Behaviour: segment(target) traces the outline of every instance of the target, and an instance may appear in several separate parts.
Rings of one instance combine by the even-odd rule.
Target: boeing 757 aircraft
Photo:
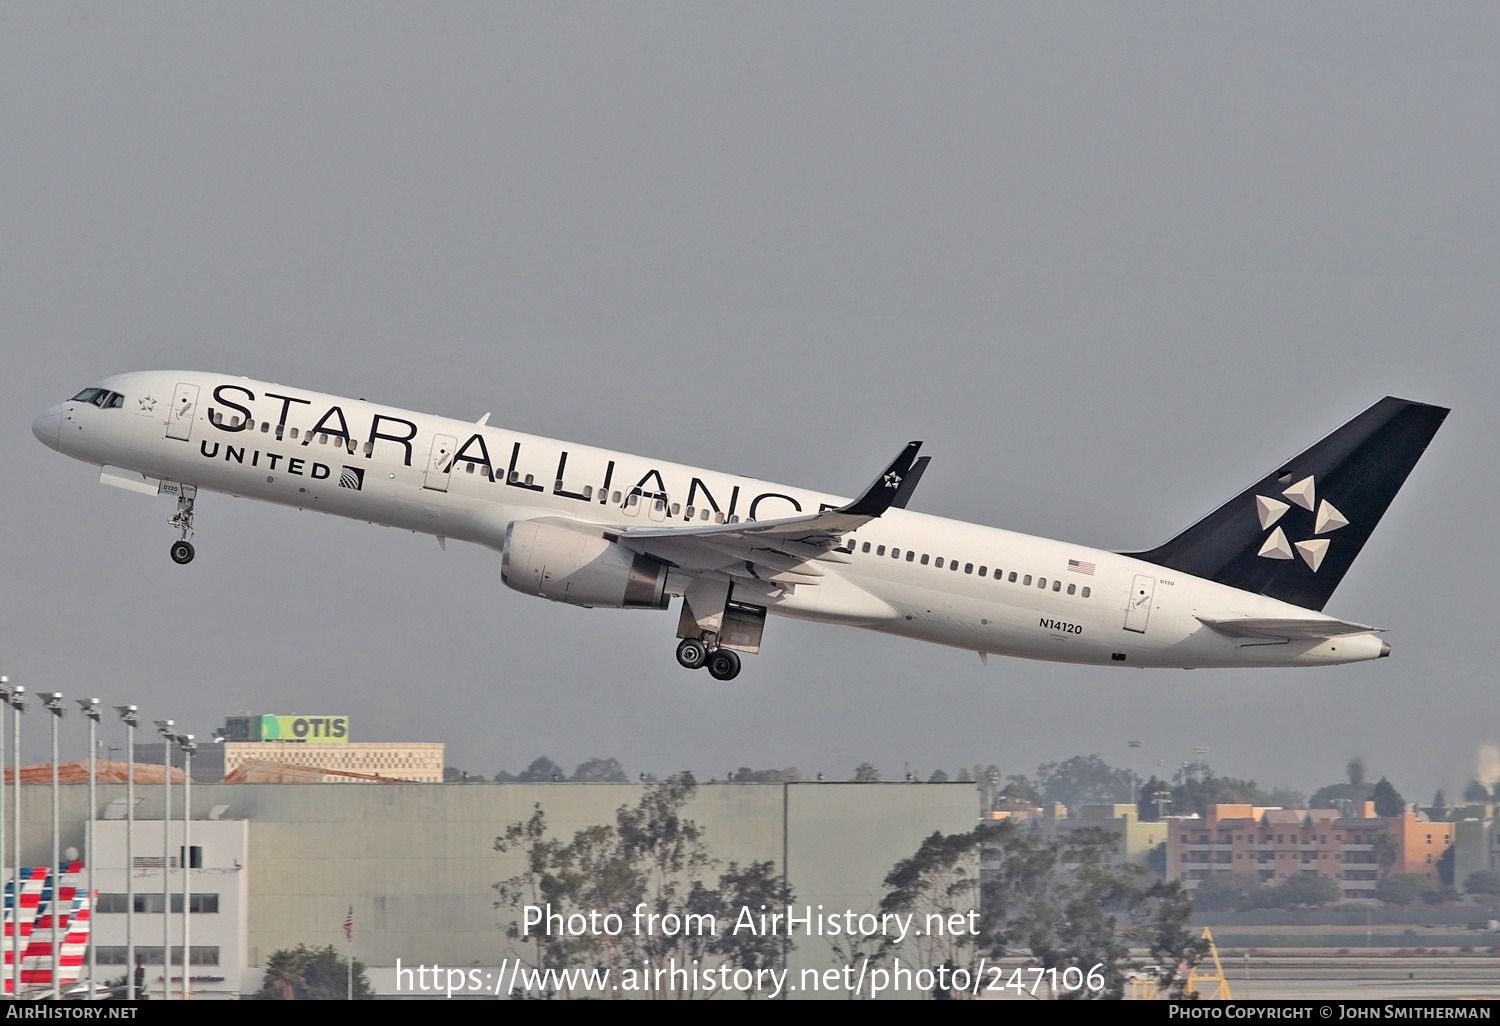
[[[1383,399],[1171,540],[1149,552],[1115,553],[917,513],[904,508],[928,461],[913,441],[853,499],[519,433],[488,424],[489,413],[472,423],[242,378],[169,370],[123,374],[102,380],[37,416],[32,431],[49,448],[100,468],[101,483],[175,498],[173,560],[191,562],[195,497],[205,489],[481,544],[500,552],[502,582],[519,592],[579,606],[663,610],[679,596],[677,661],[726,681],[739,674],[739,652],[758,652],[768,613],[876,630],[979,652],[1074,663],[1147,667],[1314,666],[1381,658],[1390,653],[1375,628],[1321,612],[1449,410],[1394,398]]]

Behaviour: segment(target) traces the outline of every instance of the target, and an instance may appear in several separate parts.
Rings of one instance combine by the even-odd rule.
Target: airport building
[[[581,828],[614,823],[618,808],[636,805],[649,785],[598,783],[387,784],[357,788],[331,784],[217,783],[192,785],[191,845],[184,851],[181,832],[183,787],[174,785],[171,841],[163,841],[162,786],[137,784],[134,861],[125,866],[125,825],[123,816],[124,783],[99,784],[95,885],[101,896],[94,924],[102,980],[124,975],[125,874],[132,874],[136,893],[135,942],[146,962],[145,984],[155,993],[162,987],[163,871],[173,895],[181,895],[188,874],[192,990],[197,997],[232,997],[257,991],[268,955],[301,944],[350,952],[367,965],[378,992],[394,988],[396,962],[484,969],[518,953],[503,928],[512,916],[497,910],[495,884],[522,872],[521,855],[495,851],[495,839],[542,808],[550,837],[569,839]],[[703,876],[710,883],[729,866],[767,860],[784,873],[799,905],[859,913],[877,909],[886,875],[935,831],[958,833],[973,829],[978,811],[974,785],[810,783],[700,785],[684,814],[698,824],[715,863]],[[50,848],[50,786],[22,779],[23,865],[45,864]],[[86,864],[87,784],[62,785],[61,843],[82,852]],[[794,976],[803,968],[829,970],[837,961],[829,939],[798,937],[788,956]],[[172,897],[172,945],[180,947],[180,897]],[[354,942],[345,944],[342,924],[352,908]]]
[[[1071,810],[1059,804],[1050,805],[1028,809],[990,812],[984,817],[991,821],[1010,819],[1042,837],[1050,839],[1072,832],[1103,829],[1115,837],[1115,848],[1109,863],[1117,865],[1132,864],[1151,870],[1150,853],[1166,840],[1167,826],[1165,822],[1142,822],[1135,805],[1127,804],[1082,804]]]

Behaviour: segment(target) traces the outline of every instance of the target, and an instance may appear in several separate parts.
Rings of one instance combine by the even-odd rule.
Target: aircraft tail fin
[[[1129,556],[1318,611],[1324,607],[1447,415],[1446,408],[1386,397],[1162,546]]]

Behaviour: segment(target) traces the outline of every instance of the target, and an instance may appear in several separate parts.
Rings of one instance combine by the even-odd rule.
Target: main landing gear
[[[193,534],[193,521],[196,486],[183,484],[178,497],[176,513],[168,520],[171,526],[181,531],[181,538],[170,546],[170,555],[174,562],[184,565],[192,561],[195,554],[195,548],[188,539]]]
[[[727,681],[734,679],[740,673],[741,663],[737,653],[723,648],[710,649],[702,640],[694,638],[682,640],[677,649],[677,659],[684,668],[691,669],[707,668],[711,676],[718,680]]]

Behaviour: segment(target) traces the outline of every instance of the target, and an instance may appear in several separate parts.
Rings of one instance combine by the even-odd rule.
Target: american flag
[[[1081,561],[1071,558],[1068,562],[1068,571],[1075,572],[1094,576],[1096,567],[1095,563]]]
[[[354,922],[352,905],[351,905],[344,921],[343,926],[346,942],[352,943],[352,931]]]

